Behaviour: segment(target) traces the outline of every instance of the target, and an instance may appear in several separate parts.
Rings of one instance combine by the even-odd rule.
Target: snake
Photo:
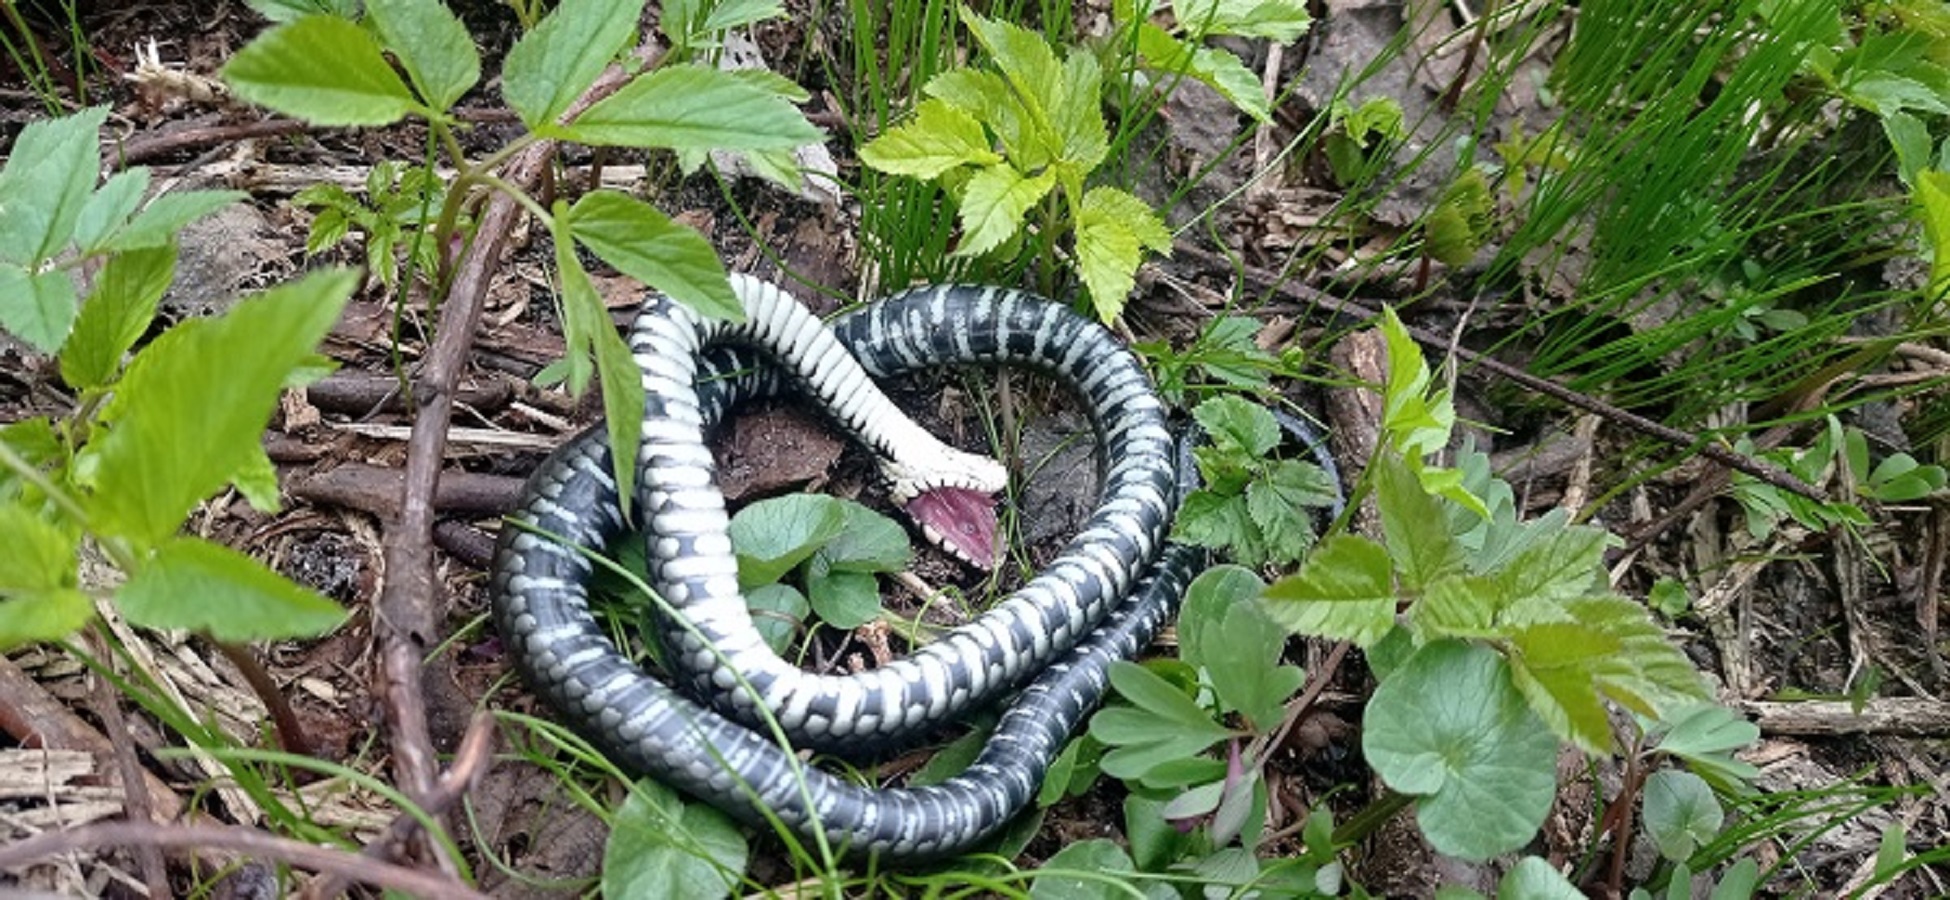
[[[647,297],[628,338],[646,394],[632,510],[625,514],[601,422],[564,444],[533,472],[498,541],[489,587],[492,617],[516,668],[545,705],[622,767],[684,791],[755,827],[778,827],[842,854],[898,862],[929,860],[975,849],[1028,805],[1067,740],[1105,696],[1112,664],[1135,656],[1173,615],[1203,551],[1167,540],[1172,516],[1189,485],[1166,411],[1141,363],[1106,328],[1061,304],[1023,291],[967,284],[912,288],[824,322],[771,282],[734,274],[729,282],[744,314],[743,322],[707,317],[656,292]],[[796,387],[817,397],[830,417],[876,452],[893,496],[930,538],[976,565],[991,563],[993,514],[978,510],[1007,477],[993,460],[950,448],[893,406],[874,380],[950,365],[1015,366],[1048,375],[1076,394],[1099,440],[1100,498],[1080,530],[1042,571],[979,616],[885,665],[852,674],[811,674],[782,658],[761,639],[738,585],[736,561],[704,431],[736,403]],[[852,756],[918,741],[1014,692],[976,759],[959,774],[926,786],[875,788],[803,764],[794,748]],[[651,616],[668,681],[649,676],[618,647],[590,609],[591,554],[634,532],[643,535],[651,586],[669,608]]]

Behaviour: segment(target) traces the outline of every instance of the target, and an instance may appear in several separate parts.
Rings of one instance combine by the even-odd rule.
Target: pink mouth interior
[[[945,548],[985,571],[993,569],[996,563],[998,520],[993,501],[987,493],[963,488],[945,487],[922,492],[906,505],[907,512],[915,521],[933,530]]]

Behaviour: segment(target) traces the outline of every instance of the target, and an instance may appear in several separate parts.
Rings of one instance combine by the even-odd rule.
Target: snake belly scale
[[[600,426],[561,448],[536,471],[499,543],[490,588],[495,622],[527,682],[561,717],[628,769],[656,777],[756,825],[773,816],[803,837],[821,837],[848,853],[909,860],[966,851],[1027,805],[1062,744],[1103,697],[1110,663],[1136,654],[1175,610],[1197,553],[1165,541],[1181,487],[1163,407],[1137,360],[1103,328],[1056,303],[1010,290],[957,286],[916,288],[822,325],[777,286],[733,275],[748,321],[736,324],[704,319],[660,296],[648,299],[630,338],[647,388],[636,503],[654,587],[684,622],[662,615],[657,625],[676,688],[649,677],[620,652],[588,610],[589,549],[599,550],[633,528],[623,519]],[[973,620],[890,665],[850,675],[809,674],[780,658],[760,638],[737,585],[726,514],[702,431],[733,403],[792,382],[815,391],[835,419],[885,456],[929,456],[934,439],[902,417],[868,380],[942,365],[1003,365],[1038,369],[1077,393],[1100,438],[1103,488],[1098,508],[1054,561],[1015,593]],[[975,762],[959,776],[925,788],[871,789],[805,766],[766,737],[765,710],[798,748],[853,751],[911,740],[1024,684]],[[965,459],[940,464],[951,483],[970,479]],[[756,377],[720,377],[757,368]]]

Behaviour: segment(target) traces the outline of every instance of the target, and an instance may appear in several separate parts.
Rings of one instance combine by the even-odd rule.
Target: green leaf
[[[392,124],[412,112],[426,113],[385,58],[371,34],[349,20],[328,16],[310,16],[271,29],[237,52],[219,73],[239,98],[322,126],[378,126]]]
[[[1222,394],[1199,403],[1192,415],[1219,451],[1253,459],[1270,453],[1280,442],[1280,428],[1274,415],[1263,406],[1234,394]]]
[[[545,133],[581,94],[588,89],[633,36],[644,6],[644,0],[564,0],[511,48],[504,62],[502,94],[532,132]]]
[[[1115,188],[1100,186],[1085,194],[1075,225],[1079,269],[1100,319],[1108,323],[1120,314],[1134,283],[1134,276],[1146,248],[1166,254],[1171,248],[1171,236],[1152,210],[1136,197]]]
[[[1005,21],[985,18],[964,6],[960,16],[973,37],[992,58],[1029,114],[1028,123],[1038,132],[1044,127],[1036,123],[1051,122],[1053,94],[1063,82],[1064,73],[1048,43],[1039,34]],[[1030,139],[1053,153],[1057,148],[1033,132]],[[1044,163],[1017,160],[1030,168]],[[1011,147],[1012,154],[1019,148]]]
[[[1124,900],[1130,896],[1123,885],[1101,878],[1080,878],[1063,872],[1081,872],[1104,874],[1133,872],[1133,864],[1123,849],[1108,839],[1096,838],[1068,844],[1044,862],[1041,868],[1050,871],[1037,874],[1032,880],[1028,895],[1033,900]]]
[[[1173,539],[1211,549],[1228,551],[1243,564],[1256,565],[1264,561],[1266,554],[1261,540],[1248,512],[1246,499],[1238,496],[1226,496],[1200,489],[1187,497],[1174,521]]]
[[[199,538],[183,537],[163,540],[115,594],[117,608],[133,623],[152,628],[178,628],[198,631],[220,641],[235,642],[317,636],[329,632],[343,622],[348,614],[329,599],[287,580],[249,556]]]
[[[980,754],[985,747],[992,732],[992,723],[988,726],[975,728],[936,750],[929,758],[906,782],[911,788],[939,784],[965,771]]]
[[[740,510],[731,520],[729,533],[739,561],[739,581],[742,589],[775,582],[834,538],[845,525],[846,515],[838,499],[818,494],[795,494],[758,501]]]
[[[1384,305],[1380,327],[1388,353],[1387,380],[1384,389],[1383,431],[1404,456],[1420,459],[1438,452],[1446,445],[1455,420],[1453,404],[1445,390],[1425,393],[1430,381],[1430,371],[1419,347],[1391,308]]]
[[[1231,53],[1181,41],[1155,24],[1144,22],[1138,26],[1137,51],[1151,69],[1173,75],[1181,73],[1214,89],[1235,106],[1258,122],[1270,123],[1271,117],[1261,80]]]
[[[1544,859],[1533,856],[1525,856],[1499,881],[1497,900],[1585,900],[1586,896],[1565,876]]]
[[[803,624],[811,609],[810,604],[798,589],[786,584],[773,583],[754,587],[744,591],[747,607],[752,615],[756,629],[767,645],[776,653],[783,653]]]
[[[1702,779],[1688,772],[1667,769],[1655,772],[1648,778],[1644,788],[1643,813],[1646,828],[1664,858],[1677,862],[1687,861],[1699,846],[1717,836],[1724,821],[1724,813],[1710,786]]]
[[[440,0],[368,0],[366,6],[369,20],[385,45],[395,53],[429,107],[444,112],[454,105],[480,79],[480,55],[466,27]]]
[[[1276,725],[1284,715],[1284,703],[1306,680],[1302,670],[1280,663],[1288,634],[1271,621],[1255,600],[1265,586],[1251,571],[1237,566],[1218,566],[1203,572],[1189,587],[1180,621],[1181,652],[1185,661],[1206,669],[1221,708],[1239,713],[1261,734]]]
[[[97,136],[109,110],[105,107],[93,107],[67,117],[28,121],[14,142],[4,168],[0,168],[0,212],[4,213],[7,225],[0,229],[0,263],[15,263],[33,270],[43,261],[56,255],[71,242],[79,218],[91,199],[100,164]],[[0,294],[13,293],[12,285]]]
[[[602,892],[607,897],[677,897],[713,900],[726,897],[739,887],[749,854],[747,843],[734,823],[722,813],[702,804],[685,803],[670,789],[647,778],[636,782],[613,818],[609,837],[605,845],[602,872]]]
[[[32,274],[17,266],[0,263],[0,327],[43,352],[54,352],[60,348],[68,333],[77,311],[77,299],[74,286],[67,271],[51,269]]]
[[[1049,105],[1052,122],[1060,142],[1060,159],[1077,171],[1088,172],[1102,163],[1108,152],[1108,134],[1101,106],[1101,69],[1096,57],[1090,52],[1078,50],[1068,54],[1063,63],[1061,80]]]
[[[247,199],[248,194],[240,191],[178,191],[162,195],[141,210],[127,226],[111,235],[102,248],[117,252],[160,247],[174,243],[184,226],[228,205]]]
[[[1191,855],[1191,845],[1195,835],[1180,831],[1172,825],[1164,814],[1165,802],[1133,792],[1127,795],[1123,809],[1124,831],[1137,865],[1144,871],[1163,871],[1173,862]]]
[[[1294,0],[1173,0],[1174,15],[1179,23],[1201,35],[1225,34],[1269,39],[1281,43],[1291,43],[1307,30],[1311,23],[1305,3]]]
[[[1313,521],[1308,509],[1330,506],[1336,498],[1336,491],[1326,473],[1315,465],[1288,460],[1273,461],[1262,477],[1249,483],[1246,488],[1247,510],[1264,537],[1273,562],[1284,565],[1299,560],[1314,543]]]
[[[1385,543],[1406,589],[1416,591],[1446,576],[1464,572],[1465,550],[1452,532],[1441,505],[1424,490],[1420,481],[1401,458],[1391,453],[1378,454],[1371,472]]]
[[[1397,598],[1388,550],[1372,541],[1356,535],[1336,534],[1323,541],[1304,563],[1299,573],[1275,582],[1265,592],[1261,601],[1272,618],[1294,634],[1318,636],[1349,641],[1366,648],[1382,638],[1394,627]]]
[[[1530,543],[1507,563],[1498,574],[1506,595],[1519,602],[1557,605],[1604,590],[1605,584],[1604,550],[1613,538],[1605,530],[1590,526],[1564,525]]]
[[[912,552],[907,533],[898,522],[859,503],[842,499],[838,502],[844,514],[844,521],[840,531],[817,552],[819,565],[841,572],[895,572],[903,569],[911,562]]]
[[[259,437],[292,370],[312,360],[312,351],[329,330],[358,281],[356,272],[326,269],[241,302],[220,318],[183,322],[144,349],[131,364],[103,418],[110,428],[89,447],[95,458],[94,491],[85,499],[97,530],[147,543],[157,542],[174,532],[194,505],[232,479],[248,463],[263,452]]]
[[[1742,857],[1731,864],[1721,875],[1720,879],[1709,896],[1709,900],[1748,900],[1755,896],[1761,880],[1758,863],[1752,857]]]
[[[863,163],[882,172],[930,180],[949,170],[963,165],[990,166],[1003,160],[990,146],[989,139],[980,122],[963,110],[940,99],[927,99],[918,105],[911,120],[889,130],[860,148],[859,155]]]
[[[1871,72],[1847,85],[1845,91],[1851,101],[1872,113],[1883,116],[1914,109],[1940,115],[1950,115],[1950,104],[1935,89],[1913,78],[1888,72]]]
[[[1502,636],[1502,629],[1498,629],[1497,614],[1505,600],[1495,579],[1485,576],[1446,576],[1424,586],[1423,593],[1409,611],[1410,621],[1419,640],[1426,641],[1442,637],[1469,638],[1493,638]]]
[[[1565,610],[1577,622],[1596,629],[1620,642],[1621,650],[1608,666],[1598,672],[1604,694],[1641,715],[1658,717],[1666,710],[1686,708],[1713,696],[1698,671],[1682,651],[1671,643],[1642,605],[1624,598],[1611,595],[1596,595],[1565,603]]]
[[[835,628],[850,630],[862,626],[879,618],[884,611],[880,603],[877,582],[873,575],[861,572],[827,571],[821,572],[816,569],[807,576],[808,599],[814,612],[823,621]]]
[[[65,639],[81,629],[94,614],[94,604],[88,595],[74,588],[55,588],[0,594],[0,651],[29,643]]]
[[[1450,641],[1428,644],[1379,686],[1367,706],[1362,742],[1364,756],[1392,789],[1421,796],[1415,814],[1425,837],[1437,851],[1472,861],[1519,849],[1534,836],[1550,806],[1555,788],[1556,742],[1511,683],[1502,659],[1487,649]]]
[[[672,65],[639,77],[582,113],[572,125],[542,129],[546,133],[588,144],[665,148],[678,151],[702,152],[721,149],[751,151],[786,150],[823,141],[823,137],[784,96],[734,74],[697,65]]]
[[[1493,222],[1494,202],[1487,180],[1480,169],[1471,168],[1458,177],[1445,191],[1425,223],[1427,234],[1426,250],[1428,255],[1451,266],[1466,265],[1488,240]]]
[[[19,503],[10,503],[0,507],[0,534],[7,535],[8,551],[0,556],[0,596],[18,596],[76,587],[78,541],[76,536],[60,527],[44,513]]]
[[[247,0],[247,5],[272,22],[289,22],[308,15],[327,14],[349,19],[358,17],[361,6],[360,0]]]
[[[1597,756],[1609,752],[1611,747],[1610,723],[1599,690],[1599,679],[1614,669],[1623,644],[1617,639],[1590,626],[1577,623],[1543,623],[1524,628],[1511,635],[1513,652],[1510,659],[1512,679],[1534,710],[1558,736]]]
[[[153,318],[157,304],[171,282],[177,258],[176,248],[166,245],[160,248],[128,252],[110,257],[98,276],[89,298],[81,308],[72,334],[59,355],[62,378],[72,387],[82,390],[106,386],[117,370],[122,357],[146,331]]]
[[[112,232],[121,227],[141,204],[150,183],[149,169],[138,167],[115,173],[89,197],[79,213],[74,230],[74,240],[83,253],[91,253],[98,250]]]
[[[1088,728],[1091,736],[1112,748],[1100,762],[1103,772],[1127,780],[1138,778],[1160,764],[1192,756],[1231,736],[1231,732],[1214,722],[1211,716],[1178,688],[1142,666],[1126,661],[1117,661],[1109,672],[1110,683],[1134,707],[1114,706],[1095,713]]]
[[[1048,169],[1033,177],[1026,177],[1007,161],[976,170],[966,185],[961,202],[961,216],[964,233],[960,244],[954,252],[954,256],[975,256],[989,251],[1017,233],[1025,213],[1039,202],[1055,186],[1055,173]]]
[[[1049,147],[1030,146],[1031,113],[1002,76],[994,72],[980,69],[962,68],[940,73],[930,79],[923,90],[928,96],[940,99],[984,124],[994,133],[1013,160],[1020,166],[1032,168],[1047,165],[1052,159]]]
[[[618,192],[605,190],[586,194],[571,209],[566,223],[573,236],[610,265],[704,315],[734,321],[744,321],[743,306],[733,292],[719,256],[703,236],[690,227],[675,222],[648,204]]]
[[[634,494],[639,428],[645,396],[640,371],[628,347],[612,325],[597,290],[573,250],[573,243],[565,233],[572,218],[558,199],[552,223],[556,261],[561,280],[566,350],[565,360],[569,362],[568,388],[578,394],[586,387],[589,373],[586,357],[594,356],[596,374],[601,384],[605,417],[619,495],[627,512]]]
[[[706,32],[715,32],[738,28],[754,23],[784,16],[785,8],[781,0],[720,0],[710,11],[702,30]]]

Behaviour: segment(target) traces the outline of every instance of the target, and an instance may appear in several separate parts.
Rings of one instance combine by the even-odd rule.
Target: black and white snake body
[[[592,565],[583,555],[626,533],[602,429],[593,429],[554,453],[535,474],[500,543],[490,585],[495,621],[519,669],[547,704],[614,759],[762,827],[772,816],[803,837],[825,839],[836,851],[894,859],[926,858],[968,850],[1028,804],[1065,740],[1104,696],[1110,663],[1133,656],[1177,608],[1197,553],[1165,541],[1181,487],[1165,411],[1136,359],[1103,328],[1050,301],[1009,290],[944,285],[908,291],[823,325],[775,286],[734,275],[733,284],[750,317],[740,326],[704,319],[660,296],[648,300],[631,339],[648,395],[639,460],[637,517],[642,519],[653,587],[689,624],[658,617],[668,664],[683,693],[647,676],[618,650],[588,609]],[[1057,559],[1021,589],[974,620],[892,664],[852,675],[812,675],[779,658],[759,637],[738,587],[724,508],[701,432],[732,403],[781,379],[714,377],[754,365],[750,355],[711,347],[758,347],[830,406],[833,416],[889,457],[895,479],[911,457],[940,458],[947,489],[993,491],[983,460],[940,456],[933,438],[898,415],[867,379],[944,365],[1010,365],[1044,371],[1077,391],[1100,437],[1104,469],[1102,503]],[[856,751],[916,736],[1015,689],[1031,676],[970,768],[946,782],[926,787],[874,790],[811,768],[771,741],[762,706],[799,748]],[[895,484],[895,495],[930,490]]]

